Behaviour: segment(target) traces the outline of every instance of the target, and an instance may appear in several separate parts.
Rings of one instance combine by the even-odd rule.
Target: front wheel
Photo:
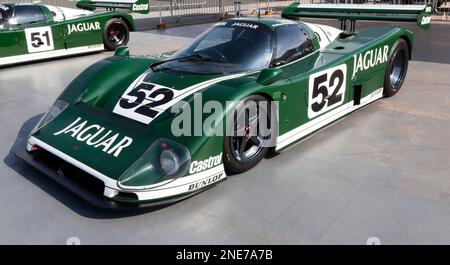
[[[106,22],[103,32],[103,37],[105,49],[109,50],[114,51],[117,47],[122,46],[127,44],[129,40],[129,28],[127,24],[121,19],[117,18],[112,18]]]
[[[404,39],[399,39],[393,46],[393,48],[387,64],[384,83],[384,94],[386,97],[390,97],[396,94],[400,89],[405,79],[408,67],[409,55],[409,47]]]
[[[227,173],[235,174],[244,172],[250,169],[260,162],[266,155],[269,149],[272,137],[271,110],[270,103],[263,96],[257,95],[253,95],[244,99],[236,108],[234,112],[234,119],[230,119],[227,125],[228,127],[227,134],[224,139],[223,147],[224,153],[224,166]]]

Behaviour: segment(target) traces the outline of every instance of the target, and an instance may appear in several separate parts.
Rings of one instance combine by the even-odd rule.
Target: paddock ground
[[[416,44],[406,80],[401,90],[395,97],[381,100],[318,133],[313,137],[282,154],[265,160],[249,172],[234,176],[219,185],[184,201],[155,211],[127,212],[113,212],[94,208],[22,162],[11,153],[11,146],[24,122],[45,111],[67,84],[89,65],[112,54],[107,52],[22,65],[0,69],[0,224],[0,244],[65,244],[68,238],[76,237],[84,244],[319,244],[365,244],[369,237],[378,237],[382,244],[450,244],[450,70],[450,26],[437,24],[428,31],[422,31],[406,25],[415,31]],[[155,30],[133,33],[129,44],[132,54],[151,54],[180,48],[209,25],[193,25],[159,31]],[[358,29],[368,26],[372,23],[359,23]]]

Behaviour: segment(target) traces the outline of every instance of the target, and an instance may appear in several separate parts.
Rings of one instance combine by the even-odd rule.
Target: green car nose
[[[171,181],[183,176],[187,173],[191,159],[188,149],[182,145],[172,140],[161,138],[153,143],[141,157],[127,170],[126,170],[118,180],[118,187],[128,190],[143,190],[169,183]]]

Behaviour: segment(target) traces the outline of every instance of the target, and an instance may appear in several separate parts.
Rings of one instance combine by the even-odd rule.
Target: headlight
[[[180,166],[180,159],[176,153],[172,150],[164,150],[161,152],[160,159],[160,164],[162,169],[166,175],[173,175],[179,170]]]
[[[139,159],[127,170],[118,178],[118,186],[124,189],[133,190],[142,190],[165,184],[169,182],[185,175],[188,171],[191,158],[189,152],[186,147],[172,140],[163,138],[155,141]]]
[[[35,132],[50,122],[60,114],[60,113],[70,104],[60,99],[56,100],[52,107],[45,113],[35,127],[31,132],[30,135],[34,134]]]

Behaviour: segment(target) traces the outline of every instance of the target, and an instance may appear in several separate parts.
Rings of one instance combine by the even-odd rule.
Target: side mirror
[[[282,79],[284,74],[282,70],[278,68],[267,68],[263,70],[262,70],[260,74],[257,79],[257,81],[258,83],[266,86],[276,82]]]
[[[129,56],[129,48],[126,46],[121,46],[117,48],[116,49],[114,55],[114,56],[127,57]]]

